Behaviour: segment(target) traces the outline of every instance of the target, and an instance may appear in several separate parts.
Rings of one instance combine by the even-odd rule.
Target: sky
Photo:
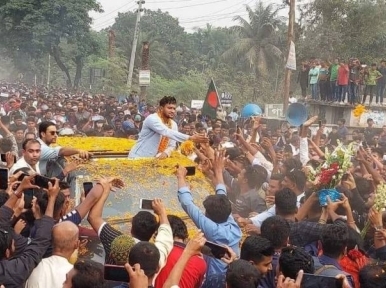
[[[236,15],[247,16],[245,5],[254,6],[257,0],[146,0],[142,8],[154,10],[160,9],[179,19],[180,25],[184,27],[187,32],[193,32],[195,28],[204,28],[208,22],[213,26],[228,27],[236,24],[232,20]],[[138,6],[137,1],[131,0],[98,0],[103,7],[104,13],[91,13],[91,17],[94,19],[92,28],[98,31],[113,24],[119,12],[123,13],[129,11],[136,11]],[[265,4],[273,3],[274,4],[281,4],[283,0],[264,0]],[[283,17],[288,15],[288,9],[284,9],[281,13]]]

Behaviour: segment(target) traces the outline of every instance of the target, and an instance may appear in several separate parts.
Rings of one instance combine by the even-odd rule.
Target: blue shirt
[[[318,273],[317,272],[318,270],[315,266],[316,270],[315,273],[316,273],[321,276],[334,277],[340,274],[346,275],[348,281],[351,286],[351,287],[355,287],[353,279],[351,275],[343,271],[338,261],[338,260],[332,258],[325,255],[322,255],[317,258],[322,265],[324,266],[328,265],[331,266],[335,266],[332,268],[328,268],[323,271],[324,272]]]
[[[204,233],[207,240],[213,242],[229,246],[238,256],[240,252],[239,245],[242,234],[238,225],[231,214],[225,223],[218,223],[214,222],[205,216],[205,214],[195,205],[190,191],[188,187],[181,187],[178,192],[178,196],[181,206],[199,229]],[[227,267],[225,263],[218,259],[212,258],[208,262],[207,276],[210,276],[214,274],[221,274],[226,273]],[[226,195],[226,187],[222,184],[218,184],[216,187],[216,194]]]
[[[54,147],[49,146],[39,138],[37,140],[40,142],[41,146],[41,155],[39,161],[39,167],[41,175],[46,175],[47,171],[46,172],[46,167],[49,160],[54,160],[58,158],[59,157],[59,153],[62,147],[58,146]]]

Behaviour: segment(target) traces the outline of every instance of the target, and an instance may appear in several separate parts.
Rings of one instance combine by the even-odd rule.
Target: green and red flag
[[[205,101],[204,102],[201,114],[204,116],[208,116],[212,119],[216,119],[216,115],[217,109],[221,104],[214,81],[211,79]]]

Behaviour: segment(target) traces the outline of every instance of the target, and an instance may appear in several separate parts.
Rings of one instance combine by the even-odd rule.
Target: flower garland
[[[52,146],[57,146],[68,147],[90,151],[128,152],[135,144],[137,141],[123,138],[105,137],[58,137],[57,144]]]
[[[361,115],[367,111],[364,105],[358,104],[353,111],[353,115],[356,117],[360,117]]]
[[[169,142],[169,138],[164,136],[161,136],[161,139],[158,148],[158,152],[156,153],[163,153],[167,149]],[[162,114],[160,109],[157,113],[157,114],[160,118],[163,124],[167,126],[170,129],[172,129],[172,123],[171,119],[167,118],[165,118]]]
[[[186,141],[185,141],[181,144],[180,149],[181,153],[186,156],[190,156],[194,151],[194,142],[188,140]]]

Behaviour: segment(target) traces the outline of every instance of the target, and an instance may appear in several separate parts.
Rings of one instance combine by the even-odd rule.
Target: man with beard
[[[75,116],[78,122],[82,120],[85,120],[90,118],[90,112],[86,111],[84,108],[84,104],[83,102],[79,102],[77,106],[79,111],[75,112]]]
[[[176,148],[176,142],[182,142],[189,140],[199,143],[208,142],[208,137],[198,134],[196,134],[191,136],[178,132],[178,126],[173,119],[176,113],[176,98],[169,96],[165,96],[160,101],[157,113],[150,114],[145,120],[137,142],[131,150],[129,154],[129,158],[152,157],[156,157],[160,159],[164,159],[170,156],[171,152]]]
[[[42,175],[46,175],[46,167],[49,160],[54,160],[60,157],[70,156],[78,154],[80,158],[85,159],[89,159],[93,154],[84,150],[76,149],[68,147],[62,147],[58,146],[54,147],[50,147],[51,144],[55,144],[57,140],[58,134],[55,124],[51,122],[45,121],[39,124],[39,136],[38,140],[41,145],[41,155],[39,163],[40,170]]]

